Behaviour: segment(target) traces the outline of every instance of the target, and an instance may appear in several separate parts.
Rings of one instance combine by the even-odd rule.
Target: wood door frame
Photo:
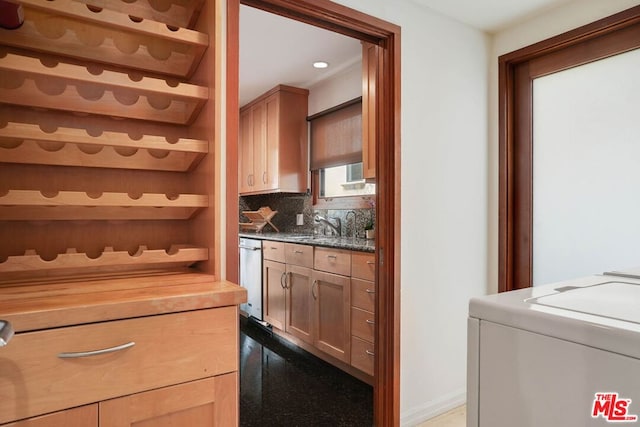
[[[598,60],[640,47],[640,5],[621,12],[549,39],[499,57],[499,291],[503,292],[532,286],[533,218],[533,80],[538,77]]]
[[[399,384],[400,380],[400,129],[400,27],[327,0],[227,0],[227,100],[226,141],[227,159],[227,190],[226,263],[227,279],[237,282],[238,258],[237,238],[238,226],[234,219],[238,217],[237,170],[238,112],[239,4],[244,4],[375,44],[380,47],[378,83],[376,145],[377,196],[376,217],[378,221],[376,261],[376,323],[374,381],[374,424],[378,426],[399,426],[400,414]]]

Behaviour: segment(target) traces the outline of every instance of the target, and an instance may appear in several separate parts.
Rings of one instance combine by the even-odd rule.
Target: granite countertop
[[[239,237],[276,241],[308,245],[352,250],[372,253],[375,252],[375,240],[370,240],[359,238],[345,237],[323,236],[282,232],[268,232],[258,233],[245,231],[239,233]]]

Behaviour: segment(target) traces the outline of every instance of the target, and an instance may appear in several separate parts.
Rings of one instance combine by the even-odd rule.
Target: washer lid
[[[612,281],[585,287],[568,286],[555,288],[558,293],[551,294],[529,299],[525,302],[551,307],[610,318],[640,324],[640,284],[616,281]]]

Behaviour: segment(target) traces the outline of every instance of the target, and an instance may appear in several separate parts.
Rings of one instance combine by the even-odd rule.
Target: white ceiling
[[[430,8],[454,19],[481,30],[491,33],[496,32],[544,11],[572,0],[411,0],[416,3]]]
[[[239,80],[240,87],[239,100],[241,106],[279,84],[308,88],[343,69],[361,60],[361,46],[358,40],[246,6],[240,5],[240,61]],[[411,0],[414,2],[429,8],[458,21],[487,32],[495,32],[571,0]],[[317,60],[323,60],[330,63],[330,68],[323,70],[316,70],[310,65]]]
[[[359,40],[348,37],[253,8],[242,5],[240,11],[239,99],[241,106],[277,85],[282,84],[305,88],[309,88],[314,84],[361,60],[361,45]],[[312,67],[312,63],[318,60],[327,61],[330,65],[328,69],[320,70]]]

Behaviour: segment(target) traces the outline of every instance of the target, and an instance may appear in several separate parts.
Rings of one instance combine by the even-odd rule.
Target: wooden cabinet
[[[350,278],[334,274],[313,270],[313,277],[314,290],[313,294],[314,302],[315,338],[314,343],[316,347],[339,360],[349,363],[351,347],[350,336]]]
[[[286,264],[286,277],[285,282],[287,289],[287,301],[286,332],[308,343],[313,344],[314,340],[313,320],[312,289],[312,270],[308,267]]]
[[[237,390],[238,377],[236,372],[219,376],[149,391],[106,401],[99,404],[100,414],[98,427],[160,427],[183,426],[213,427],[224,425],[232,425],[229,420],[237,419],[237,402],[231,397]]]
[[[376,124],[377,74],[379,67],[379,51],[378,46],[370,43],[363,42],[362,59],[362,141],[363,163],[363,174],[365,179],[375,179],[376,175],[376,137],[377,139]]]
[[[374,367],[375,315],[375,255],[371,253],[324,247],[267,241],[263,242],[264,252],[264,270],[263,283],[265,320],[284,336],[302,346],[310,344],[304,348],[353,374],[360,371],[359,378],[366,380],[372,376]]]
[[[0,249],[0,283],[14,283],[48,278],[164,271],[193,266],[205,273],[216,274],[215,216],[218,192],[211,183],[216,173],[216,115],[222,102],[215,87],[220,64],[216,63],[216,52],[223,43],[218,34],[216,0],[168,1],[161,6],[152,2],[132,2],[124,6],[121,1],[105,0],[98,9],[70,0],[47,1],[29,0],[21,3],[24,9],[24,24],[15,30],[0,29],[0,81],[4,82],[0,91],[0,163],[0,230],[4,239]]]
[[[0,287],[0,297],[4,303],[2,317],[14,326],[16,333],[9,343],[0,350],[0,425],[7,423],[13,427],[82,427],[107,425],[101,417],[108,415],[103,403],[116,399],[168,388],[175,399],[187,400],[189,396],[202,394],[197,387],[200,380],[211,380],[216,386],[215,400],[225,419],[223,425],[234,425],[238,420],[236,410],[238,399],[237,375],[238,369],[238,304],[246,300],[246,290],[234,284],[216,281],[210,274],[156,274],[152,279],[146,276],[90,279],[75,282],[37,283]],[[204,417],[191,425],[210,425],[210,418]],[[159,395],[146,402],[162,401]],[[223,379],[230,373],[233,379]]]
[[[255,194],[275,192],[305,192],[307,188],[308,164],[307,112],[308,90],[280,85],[243,107],[240,111],[239,172],[239,194]]]
[[[286,320],[286,290],[284,282],[286,273],[286,266],[283,262],[278,262],[265,259],[263,262],[263,319],[274,327],[284,331]]]
[[[351,300],[351,336],[352,350],[350,363],[354,367],[372,376],[375,357],[374,353],[375,323],[375,258],[374,254],[358,252],[353,252],[352,259]]]
[[[311,294],[311,269],[313,253],[313,248],[309,246],[277,242],[265,242],[263,246],[265,247],[263,266],[263,308],[264,320],[270,323],[275,328],[285,331],[302,340],[309,343],[313,342]]]
[[[12,423],[2,424],[2,427],[98,427],[98,404],[88,405],[61,411],[24,420]]]

